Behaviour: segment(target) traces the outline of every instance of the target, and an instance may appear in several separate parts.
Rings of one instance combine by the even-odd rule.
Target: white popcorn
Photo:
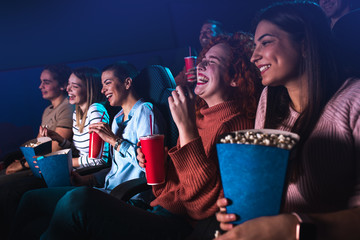
[[[30,143],[24,146],[27,147],[32,147],[33,148],[41,144],[41,142],[38,142],[34,143]]]
[[[292,138],[291,136],[287,136],[283,134],[273,134],[275,133],[270,134],[266,133],[258,132],[255,133],[251,131],[247,131],[245,132],[239,131],[241,132],[230,133],[220,140],[221,143],[225,143],[248,144],[252,144],[270,146],[276,147],[284,149],[292,149],[295,144],[297,143],[297,139]]]

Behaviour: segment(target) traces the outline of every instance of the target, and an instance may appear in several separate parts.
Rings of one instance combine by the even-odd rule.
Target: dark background
[[[0,4],[0,99],[1,103],[0,126],[1,139],[0,144],[0,157],[7,152],[14,149],[27,140],[36,136],[41,119],[42,110],[50,103],[42,99],[39,89],[39,77],[43,66],[47,64],[60,63],[68,63],[71,67],[84,66],[94,66],[100,69],[110,63],[120,60],[126,60],[133,63],[140,69],[149,64],[160,64],[166,66],[176,75],[181,69],[183,65],[183,57],[187,54],[189,45],[198,50],[200,46],[198,41],[199,31],[205,19],[214,19],[222,22],[228,31],[251,31],[251,23],[257,11],[273,2],[269,0],[219,0],[215,1],[195,0],[133,0],[129,1],[115,0],[4,0]]]
[[[251,20],[258,9],[272,1],[260,0],[237,1],[225,0],[212,1],[190,0],[133,0],[129,1],[113,0],[46,0],[31,0],[25,1],[14,0],[1,3],[0,12],[1,46],[0,70],[15,70],[52,63],[85,61],[107,57],[138,54],[161,51],[167,51],[189,45],[199,47],[197,37],[203,21],[209,18],[221,21],[229,31],[240,30],[248,30]]]

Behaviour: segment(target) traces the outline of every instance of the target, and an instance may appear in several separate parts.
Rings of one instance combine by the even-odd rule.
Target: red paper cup
[[[142,152],[144,153],[146,161],[145,167],[147,182],[148,185],[156,185],[161,184],[165,182],[164,154],[164,135],[150,135],[148,136],[140,137]]]
[[[196,64],[196,58],[198,57],[194,56],[189,56],[184,58],[185,62],[185,67],[187,72],[190,69],[195,67],[196,66],[195,62]],[[188,75],[187,76],[187,80],[191,82],[197,81],[189,78],[197,77],[192,74]]]
[[[93,132],[91,133],[90,134],[89,152],[89,158],[91,158],[98,159],[102,157],[102,153],[104,144],[104,142],[100,136],[97,133]]]

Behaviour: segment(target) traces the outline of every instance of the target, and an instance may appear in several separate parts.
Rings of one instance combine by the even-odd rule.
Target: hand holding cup
[[[185,65],[187,81],[191,83],[196,82],[196,56],[189,56],[184,58],[185,62]]]
[[[188,69],[185,74],[187,78],[187,82],[190,83],[195,83],[197,80],[197,72],[196,67],[191,67],[193,68]]]
[[[141,155],[138,159],[139,161],[139,165],[145,167],[147,181],[148,185],[156,185],[161,184],[165,182],[164,146],[164,135],[156,134],[140,137],[140,144],[142,152],[144,156]],[[140,150],[138,148],[138,154]]]
[[[137,146],[138,148],[136,149],[137,153],[137,159],[140,167],[145,168],[145,164],[146,162],[144,152],[143,154],[141,147],[140,149],[141,144],[140,140],[137,144]]]
[[[145,168],[146,166],[146,161],[145,156],[141,148],[141,144],[140,140],[137,144],[137,159],[140,167]],[[164,169],[166,169],[166,161],[168,154],[168,147],[164,147]]]
[[[115,142],[117,137],[115,135],[111,130],[109,125],[107,123],[101,122],[97,122],[99,123],[90,124],[89,127],[89,132],[90,136],[89,143],[89,158],[101,158],[102,152],[103,151],[104,141],[110,143]]]

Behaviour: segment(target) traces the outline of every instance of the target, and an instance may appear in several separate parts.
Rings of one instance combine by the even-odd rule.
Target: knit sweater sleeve
[[[222,133],[229,132],[241,129],[252,128],[253,126],[253,121],[240,117],[236,117],[222,124],[212,138],[213,138],[213,143],[207,156],[201,138],[199,137],[180,148],[178,147],[172,148],[169,152],[174,167],[178,177],[179,185],[178,191],[173,194],[179,195],[174,198],[178,198],[186,211],[187,215],[194,219],[203,219],[212,215],[215,214],[218,209],[216,202],[218,198],[223,197],[223,194],[218,166],[217,154],[215,144],[219,137]],[[158,188],[154,188],[155,196],[163,191],[167,191],[169,190],[166,185],[164,189]]]
[[[187,214],[194,219],[200,219],[208,217],[217,211],[216,201],[222,192],[221,185],[218,172],[216,151],[212,150],[207,158],[200,136],[181,148],[169,153],[177,172],[181,186],[179,194],[179,197],[184,206],[187,210]]]
[[[349,120],[349,126],[351,130],[354,143],[355,156],[354,158],[356,161],[356,169],[357,177],[353,195],[349,202],[350,207],[360,207],[360,102],[358,98],[360,95],[360,79],[352,79],[353,83],[350,89],[348,105],[349,107],[349,114],[348,112]]]

